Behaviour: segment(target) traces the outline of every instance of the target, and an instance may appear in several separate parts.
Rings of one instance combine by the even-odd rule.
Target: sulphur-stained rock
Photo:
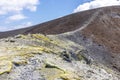
[[[12,64],[11,61],[7,61],[3,60],[4,61],[0,61],[0,75],[5,73],[9,73],[10,72],[12,68]]]
[[[112,80],[119,80],[118,73],[113,70],[112,69],[112,68],[107,67],[101,63],[99,63],[93,59],[90,64],[88,64],[89,56],[88,52],[84,46],[77,44],[71,41],[66,38],[60,36],[56,36],[52,35],[45,36],[41,34],[28,34],[30,35],[18,35],[23,37],[13,37],[9,38],[10,41],[10,39],[15,40],[15,42],[7,41],[6,43],[7,38],[1,39],[0,42],[1,46],[0,47],[0,80],[101,80],[105,79]]]
[[[73,14],[51,21],[38,25],[37,25],[33,27],[10,31],[0,33],[0,80],[120,80],[120,53],[119,55],[120,49],[120,44],[119,46],[120,38],[120,33],[119,29],[120,25],[120,17],[119,19],[120,7],[118,6],[114,6],[112,7],[100,8]]]

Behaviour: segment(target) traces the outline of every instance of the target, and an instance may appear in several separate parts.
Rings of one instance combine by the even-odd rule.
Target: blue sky
[[[76,12],[80,11],[87,10],[94,8],[101,7],[107,5],[107,6],[114,5],[119,5],[120,3],[120,1],[118,0],[2,0],[0,3],[0,31],[4,31],[16,29],[25,27],[34,25],[51,20]]]

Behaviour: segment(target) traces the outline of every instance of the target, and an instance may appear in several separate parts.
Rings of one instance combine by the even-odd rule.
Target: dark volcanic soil
[[[93,16],[93,14],[99,10],[101,10],[94,20],[90,23],[89,24],[87,27],[82,30],[82,32],[85,36],[93,38],[93,40],[102,45],[104,45],[110,50],[113,52],[118,53],[120,53],[120,44],[119,46],[120,38],[120,8],[119,6],[115,6],[113,7],[108,7],[95,9],[87,11],[81,12],[80,12],[66,16],[61,18],[44,23],[34,26],[27,28],[16,30],[4,32],[0,33],[0,38],[2,38],[12,36],[19,34],[37,33],[50,34],[58,34],[67,32],[76,30],[83,26],[83,24],[86,24],[89,19]]]
[[[61,18],[44,23],[34,26],[27,28],[11,31],[0,33],[0,38],[8,37],[9,36],[13,36],[19,34],[37,33],[50,34],[58,34],[67,32],[76,30],[80,28],[85,24],[87,23],[89,25],[83,29],[79,31],[82,32],[83,35],[89,37],[93,39],[93,41],[97,42],[98,44],[106,46],[109,50],[115,53],[120,53],[120,21],[120,6],[113,6],[111,7],[107,7],[95,9],[87,11],[81,12],[80,12],[66,16]],[[94,15],[93,14],[99,11],[100,9],[100,12],[96,15],[95,19],[94,19],[90,22],[89,23],[89,19],[93,17]]]
[[[30,34],[37,33],[41,33],[47,35],[54,34],[61,34],[56,36],[58,36],[61,37],[61,41],[63,37],[67,39],[68,40],[70,40],[85,47],[88,52],[87,52],[84,54],[90,53],[87,55],[100,63],[104,63],[104,65],[110,64],[106,67],[110,66],[120,72],[120,6],[113,6],[109,7],[106,7],[90,10],[76,13],[60,18],[44,23],[36,25],[31,27],[15,30],[11,31],[3,32],[0,33],[0,38],[4,38],[17,35],[20,34],[27,34],[32,33]],[[53,35],[55,36],[57,35]],[[84,38],[85,36],[85,40]]]
[[[23,34],[32,33],[36,33],[51,34],[58,34],[67,32],[75,30],[81,27],[84,23],[86,21],[90,18],[95,11],[98,11],[96,10],[89,10],[91,11],[86,11],[73,14],[60,18],[50,21],[40,24],[30,27],[22,29],[10,31],[4,32],[0,34],[0,38],[11,36],[18,34]]]
[[[93,38],[93,40],[94,40],[98,43],[104,45],[110,50],[115,53],[120,53],[120,7],[114,7],[110,8],[109,9],[107,8],[103,9],[103,11],[101,11],[94,21],[89,24],[88,27],[85,28],[82,32],[83,34],[89,37]]]

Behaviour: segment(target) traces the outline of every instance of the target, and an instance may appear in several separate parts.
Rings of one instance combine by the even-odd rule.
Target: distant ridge
[[[108,47],[108,49],[112,50],[112,52],[116,53],[120,53],[120,42],[119,44],[120,40],[120,6],[109,6],[111,7],[106,7],[94,9],[81,12],[76,13],[60,18],[50,21],[40,24],[30,27],[16,30],[4,32],[0,33],[0,38],[3,38],[20,34],[36,33],[49,34],[59,34],[77,30],[85,36],[91,38],[96,42],[100,44],[104,45]]]
[[[87,79],[96,80],[119,80],[120,78],[120,6],[112,6],[108,7],[104,7],[85,11],[76,13],[63,17],[53,20],[40,24],[26,28],[3,32],[0,32],[0,66],[0,79],[3,80],[9,80],[7,79],[14,80],[19,80],[23,79],[28,80],[34,79],[39,80],[55,80],[53,79],[58,80],[58,79],[65,80],[89,80]],[[20,35],[17,34],[22,34]]]
[[[71,31],[75,30],[82,26],[88,19],[89,18],[91,17],[93,13],[97,11],[97,9],[92,9],[94,10],[90,10],[76,13],[72,14],[69,15],[64,17],[49,21],[44,23],[29,27],[20,29],[14,30],[4,32],[0,32],[3,34],[0,34],[0,38],[11,36],[13,36],[17,34],[32,33],[36,33],[51,34],[58,34]],[[69,26],[69,30],[68,28]]]

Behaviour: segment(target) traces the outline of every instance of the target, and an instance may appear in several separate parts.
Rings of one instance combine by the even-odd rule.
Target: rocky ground
[[[84,44],[81,39],[81,41],[83,44],[75,42],[73,36],[66,33],[67,34],[55,35],[51,35],[33,34],[23,35],[19,35],[12,37],[4,38],[0,39],[0,80],[119,80],[119,72],[116,71],[109,67],[105,66],[102,62],[105,60],[100,58],[102,57],[98,57],[100,55],[97,55],[94,57],[92,57],[95,51],[90,51],[92,52],[88,51],[91,50],[89,44],[87,46],[84,39]],[[96,46],[95,49],[97,49]],[[96,56],[97,57],[97,58],[95,59]],[[77,42],[77,37],[76,40]]]

